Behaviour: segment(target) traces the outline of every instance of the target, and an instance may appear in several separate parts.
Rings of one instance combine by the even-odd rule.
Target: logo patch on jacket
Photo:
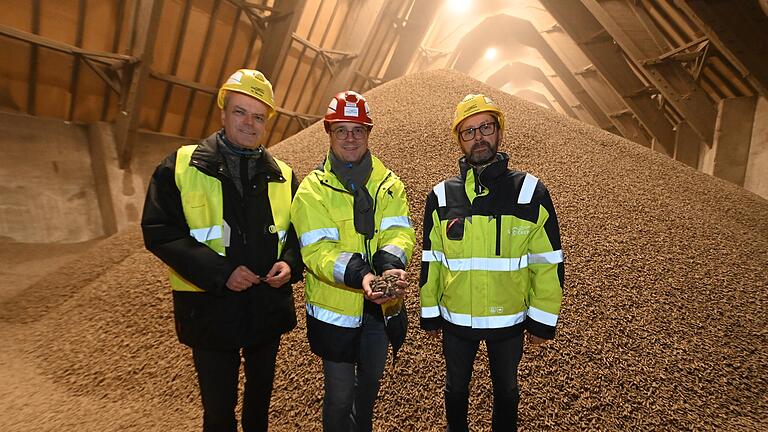
[[[529,234],[530,230],[530,226],[514,226],[509,229],[509,234],[513,236],[526,236]]]

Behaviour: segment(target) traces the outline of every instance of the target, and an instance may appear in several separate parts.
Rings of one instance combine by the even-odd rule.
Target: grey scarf
[[[354,200],[354,220],[355,230],[359,233],[364,235],[367,240],[373,238],[374,230],[374,225],[373,200],[365,185],[372,171],[372,158],[370,152],[366,152],[359,163],[355,164],[342,161],[335,156],[333,152],[329,152],[329,156],[331,164],[331,169],[347,190],[353,194]]]

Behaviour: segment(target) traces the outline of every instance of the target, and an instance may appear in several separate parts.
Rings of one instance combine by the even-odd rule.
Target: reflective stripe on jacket
[[[373,200],[375,230],[373,238],[368,240],[354,229],[353,197],[330,170],[330,163],[327,158],[324,166],[309,173],[301,183],[296,193],[291,211],[291,218],[299,239],[303,259],[307,269],[305,289],[306,311],[313,318],[332,325],[348,328],[358,328],[362,325],[363,295],[361,288],[347,286],[352,266],[362,263],[378,272],[390,268],[405,268],[412,254],[416,236],[410,222],[405,189],[402,181],[376,158],[372,156],[372,171],[366,186]],[[377,270],[377,266],[386,261],[390,262]]]
[[[229,228],[223,218],[223,198],[221,181],[202,172],[190,164],[191,157],[198,145],[185,145],[177,151],[175,169],[175,180],[180,193],[185,218],[190,230],[190,235],[223,256],[229,243]],[[278,234],[277,253],[275,260],[280,258],[290,223],[291,190],[292,170],[283,162],[274,158],[281,171],[284,181],[280,182],[268,182],[268,194],[274,225],[270,226],[270,230]],[[169,276],[172,289],[176,291],[203,291],[169,268]]]
[[[541,337],[552,338],[560,309],[563,278],[563,256],[556,216],[549,194],[543,184],[533,175],[506,169],[507,155],[499,153],[500,159],[485,168],[477,180],[476,170],[462,163],[462,175],[440,182],[428,195],[425,207],[420,297],[422,326],[427,329],[439,328],[439,319],[479,336],[508,331],[520,332],[524,328]]]

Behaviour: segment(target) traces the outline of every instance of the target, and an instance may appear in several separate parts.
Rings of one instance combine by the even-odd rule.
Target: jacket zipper
[[[499,256],[501,255],[501,238],[502,222],[501,215],[497,215],[495,216],[496,220],[496,255]]]

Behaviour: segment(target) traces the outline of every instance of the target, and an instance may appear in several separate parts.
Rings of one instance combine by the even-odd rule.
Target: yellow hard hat
[[[505,120],[503,114],[496,105],[489,97],[482,94],[469,94],[457,105],[453,122],[451,127],[454,138],[459,142],[458,129],[460,123],[467,118],[475,114],[482,112],[490,112],[496,117],[501,131],[503,131],[505,126]]]
[[[274,116],[276,109],[274,99],[272,86],[262,73],[256,70],[248,69],[239,69],[231,75],[227,81],[220,88],[218,94],[217,102],[220,109],[224,108],[225,95],[227,91],[233,91],[245,94],[255,98],[266,104],[269,109],[269,117]]]

